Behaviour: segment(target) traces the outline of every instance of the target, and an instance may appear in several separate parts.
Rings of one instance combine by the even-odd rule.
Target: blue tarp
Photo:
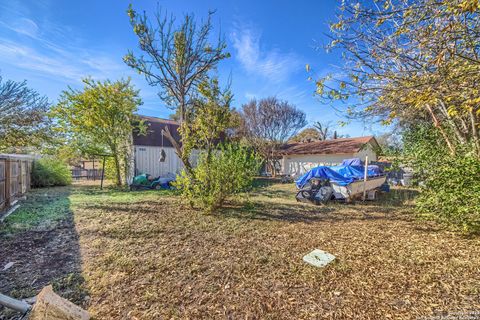
[[[344,166],[362,166],[363,164],[363,162],[358,158],[352,158],[350,159],[345,159],[343,160],[341,165]]]
[[[384,173],[382,169],[377,165],[368,165],[368,170],[373,172],[375,176],[376,175],[383,175]]]
[[[332,182],[334,182],[342,186],[347,185],[354,181],[353,177],[347,178],[342,175],[330,167],[326,166],[321,166],[314,168],[309,171],[303,175],[298,179],[295,182],[298,188],[302,188],[313,178],[328,179]]]
[[[345,186],[353,182],[353,181],[363,179],[365,170],[363,166],[341,165],[339,166],[320,166],[312,169],[295,181],[298,188],[303,188],[312,178],[327,179],[341,186]],[[377,176],[382,174],[377,166],[368,166],[367,171],[367,176],[370,177]]]

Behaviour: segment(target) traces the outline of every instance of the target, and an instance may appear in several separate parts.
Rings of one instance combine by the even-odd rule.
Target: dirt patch
[[[53,284],[56,291],[64,297],[76,303],[84,304],[86,293],[83,288],[83,278],[81,274],[80,259],[79,237],[76,232],[72,213],[70,212],[50,223],[40,223],[29,230],[11,233],[5,231],[0,234],[0,240],[2,244],[0,248],[0,292],[18,298],[27,298],[37,295],[42,288],[49,284]],[[0,307],[0,319],[15,319],[18,315]],[[13,266],[2,272],[3,266],[10,262],[14,262]],[[64,193],[57,193],[58,197],[69,197]],[[36,201],[33,196],[29,201]],[[48,200],[54,202],[57,198]],[[7,224],[6,230],[10,229]]]

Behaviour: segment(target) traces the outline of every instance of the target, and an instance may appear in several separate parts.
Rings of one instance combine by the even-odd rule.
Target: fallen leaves
[[[410,319],[455,310],[471,310],[480,307],[480,239],[469,239],[440,229],[437,225],[413,220],[407,204],[384,201],[365,204],[333,204],[327,207],[299,204],[294,201],[294,194],[288,185],[274,185],[253,194],[247,209],[233,202],[225,211],[210,215],[200,214],[182,205],[176,196],[151,193],[137,194],[133,197],[102,195],[102,202],[91,202],[85,193],[94,198],[100,197],[94,189],[79,189],[70,196],[80,248],[82,273],[89,295],[89,313],[100,319],[210,318],[275,319],[281,318],[298,319],[324,318],[347,319]],[[314,248],[321,248],[335,255],[339,260],[323,269],[314,268],[302,262],[302,256]]]

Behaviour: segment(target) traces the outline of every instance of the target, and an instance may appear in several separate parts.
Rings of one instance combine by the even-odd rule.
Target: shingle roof
[[[180,136],[178,132],[179,124],[178,122],[172,120],[146,116],[140,116],[140,119],[142,119],[148,127],[147,130],[147,135],[139,135],[135,133],[133,135],[133,145],[173,147],[169,140],[164,135],[163,140],[163,146],[162,143],[162,129],[168,126],[170,132],[176,141],[180,143]]]
[[[364,136],[366,137],[343,138],[305,143],[294,143],[285,145],[278,151],[279,155],[294,155],[317,154],[349,154],[359,152],[365,144],[373,141],[374,145],[378,145],[374,137],[372,136]]]

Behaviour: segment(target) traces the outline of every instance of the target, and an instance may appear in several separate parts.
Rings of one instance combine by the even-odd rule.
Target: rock
[[[86,311],[67,300],[54,293],[51,285],[42,289],[32,310],[29,317],[30,320],[89,320],[90,316],[87,311]]]

